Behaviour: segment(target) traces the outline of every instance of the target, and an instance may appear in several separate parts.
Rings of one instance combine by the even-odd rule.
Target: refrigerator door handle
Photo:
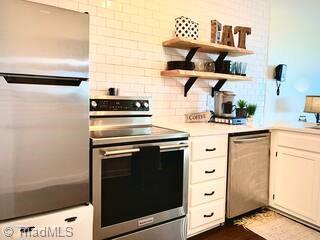
[[[36,85],[48,85],[69,86],[80,86],[81,82],[83,81],[87,81],[87,79],[73,78],[48,77],[30,76],[18,75],[3,75],[4,78],[8,84],[26,84],[31,85],[29,84]]]

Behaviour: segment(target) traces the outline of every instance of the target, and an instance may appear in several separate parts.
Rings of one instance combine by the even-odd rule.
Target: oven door
[[[185,216],[187,212],[187,204],[188,162],[189,158],[188,149],[188,140],[184,141],[177,141],[163,142],[122,146],[117,146],[93,149],[92,163],[93,177],[92,181],[93,187],[93,203],[95,211],[94,223],[95,239],[104,239],[120,235],[131,232],[170,220]],[[143,163],[147,159],[142,159],[139,154],[140,149],[147,146],[160,146],[160,156],[157,157],[156,170],[153,174],[148,174],[147,178],[142,177],[144,174],[139,171],[139,164]],[[149,161],[155,161],[151,156]]]

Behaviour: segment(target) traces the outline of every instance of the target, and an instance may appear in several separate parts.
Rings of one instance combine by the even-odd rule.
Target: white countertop
[[[227,134],[234,133],[238,133],[258,131],[265,130],[278,130],[291,131],[310,134],[320,134],[320,129],[315,129],[309,128],[315,125],[302,123],[297,122],[299,123],[285,124],[259,125],[251,123],[247,125],[228,125],[213,123],[154,123],[154,125],[161,127],[187,132],[192,136],[222,135]]]
[[[296,122],[298,123],[284,124],[273,124],[270,129],[272,130],[276,130],[291,131],[303,133],[310,134],[316,134],[320,135],[320,125],[318,129],[312,128],[313,127],[317,125],[309,123],[304,123]]]
[[[266,127],[253,125],[240,125],[236,126],[220,124],[212,123],[175,123],[171,124],[165,123],[155,123],[154,125],[161,127],[187,132],[189,133],[191,137],[194,136],[220,135],[222,135],[232,133],[250,132],[253,131],[267,130],[270,128]]]

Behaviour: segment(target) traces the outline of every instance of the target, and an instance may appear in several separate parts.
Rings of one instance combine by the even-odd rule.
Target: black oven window
[[[103,160],[102,165],[102,182],[101,197],[102,217],[101,221],[102,227],[108,226],[164,211],[176,208],[182,206],[183,192],[183,168],[184,150],[161,152],[160,156],[156,159],[149,159],[154,162],[154,168],[151,175],[149,171],[141,171],[141,166],[144,162],[139,159],[139,155],[135,154],[126,156],[125,155],[114,158]]]

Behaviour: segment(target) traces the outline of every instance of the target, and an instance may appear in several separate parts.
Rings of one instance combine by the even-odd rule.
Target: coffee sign
[[[186,114],[186,122],[189,123],[204,122],[208,122],[210,120],[211,116],[211,112],[199,112],[201,113],[196,113]]]

